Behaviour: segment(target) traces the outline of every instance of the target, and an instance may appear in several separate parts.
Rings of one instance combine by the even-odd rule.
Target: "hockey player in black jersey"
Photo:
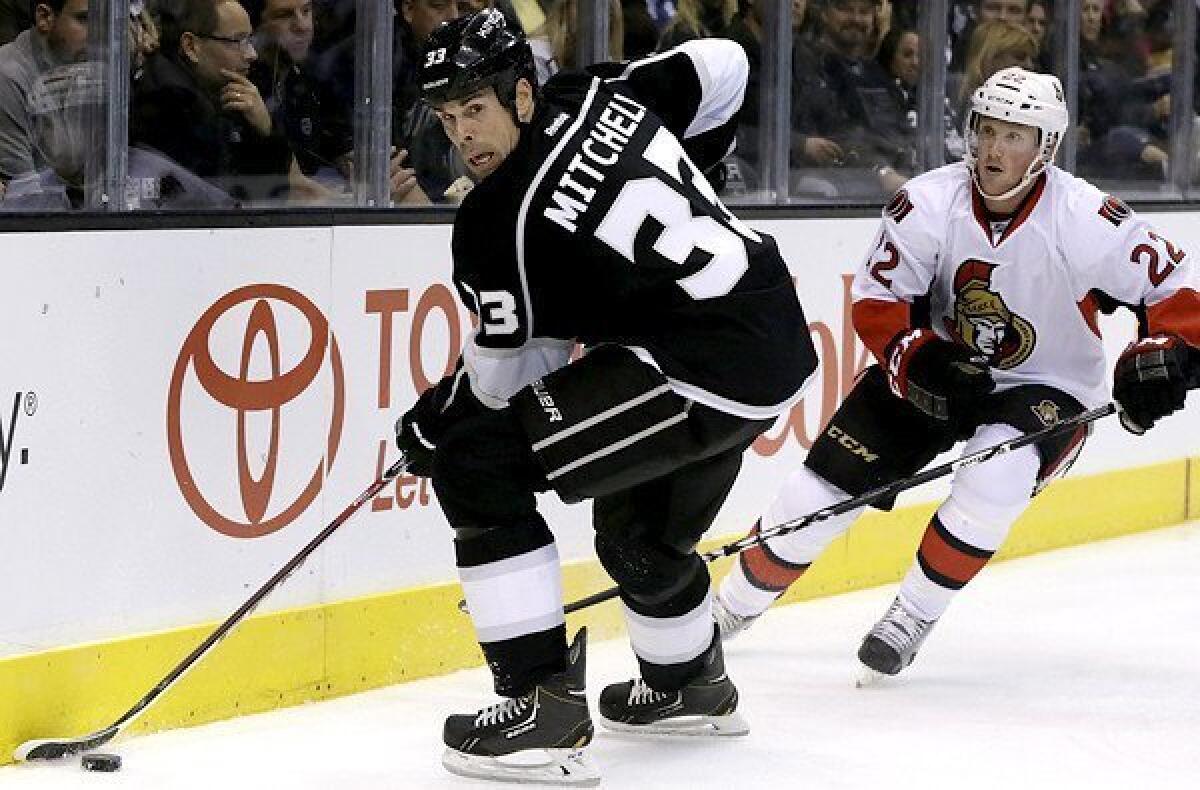
[[[638,732],[736,735],[747,731],[714,633],[708,572],[694,548],[729,493],[747,446],[799,397],[817,362],[796,292],[773,239],[744,225],[722,205],[702,173],[730,151],[748,67],[740,46],[721,40],[693,41],[645,60],[556,76],[538,91],[529,46],[493,9],[439,27],[427,44],[420,76],[423,99],[431,105],[477,181],[458,211],[453,236],[454,280],[463,301],[480,321],[453,374],[425,393],[397,424],[398,444],[417,475],[429,476],[454,534],[456,561],[473,622],[502,704],[446,720],[444,765],[458,774],[517,781],[591,783],[599,780],[584,751],[594,732],[584,692],[584,640],[581,632],[568,651],[554,538],[536,507],[534,492],[553,491],[567,503],[593,499],[596,552],[617,584],[642,677],[605,688],[598,704],[603,725]],[[570,363],[577,342],[588,352]]]

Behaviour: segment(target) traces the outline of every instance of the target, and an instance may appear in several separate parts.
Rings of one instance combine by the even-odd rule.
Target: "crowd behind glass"
[[[962,158],[962,122],[972,91],[995,72],[1012,64],[1059,74],[1069,91],[1075,123],[1065,149],[1073,170],[1131,198],[1194,199],[1200,179],[1200,92],[1197,85],[1196,0],[788,0],[393,0],[282,0],[0,0],[0,209],[17,211],[453,205],[472,185],[433,112],[419,101],[415,71],[423,42],[438,24],[493,3],[530,38],[540,82],[603,55],[612,60],[637,58],[697,37],[728,37],[745,48],[751,69],[736,151],[715,178],[726,200],[735,204],[878,204],[922,169]],[[944,102],[921,102],[922,92],[944,84]],[[924,68],[922,53],[934,53],[937,69]],[[920,119],[925,108],[940,108],[941,118]]]

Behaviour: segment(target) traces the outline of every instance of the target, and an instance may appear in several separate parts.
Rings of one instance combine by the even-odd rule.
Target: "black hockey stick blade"
[[[20,761],[56,759],[93,749],[113,739],[188,671],[239,623],[253,611],[263,599],[304,563],[317,548],[368,501],[407,468],[407,458],[402,456],[391,466],[269,579],[245,602],[169,672],[135,704],[108,727],[87,735],[71,738],[35,739],[20,744],[14,752],[14,759]]]
[[[119,728],[114,725],[94,733],[76,738],[31,740],[21,744],[14,753],[15,760],[20,761],[57,759],[94,749],[112,740],[119,733]]]

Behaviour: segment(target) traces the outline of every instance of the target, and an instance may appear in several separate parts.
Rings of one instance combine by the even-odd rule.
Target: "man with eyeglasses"
[[[258,90],[246,75],[257,56],[252,40],[248,13],[235,0],[182,0],[171,8],[162,8],[163,49],[148,60],[143,77],[135,84],[129,138],[136,145],[155,149],[225,190],[239,202],[286,199],[292,153],[281,131],[274,124]]]
[[[353,151],[353,132],[349,112],[338,103],[327,80],[313,66],[312,50],[315,28],[312,0],[242,0],[254,28],[254,41],[259,57],[251,66],[249,76],[258,88],[274,121],[289,142],[296,160],[296,169],[305,177],[311,177],[320,185],[337,189],[349,188],[344,175],[344,160]],[[293,189],[304,182],[293,173]]]
[[[0,182],[6,183],[15,177],[33,172],[47,164],[37,160],[33,144],[33,127],[27,98],[37,77],[59,65],[83,60],[86,56],[88,11],[88,0],[46,0],[33,5],[34,26],[21,33],[11,42],[0,48]]]

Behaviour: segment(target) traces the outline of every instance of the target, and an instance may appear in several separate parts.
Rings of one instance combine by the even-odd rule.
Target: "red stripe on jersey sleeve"
[[[1162,301],[1147,308],[1146,315],[1150,334],[1175,334],[1182,338],[1192,346],[1200,349],[1200,293],[1190,288],[1184,288]]]
[[[1102,336],[1098,323],[1099,302],[1094,293],[1089,293],[1085,298],[1078,303],[1078,307],[1085,321],[1090,329],[1098,338]]]
[[[886,349],[890,342],[901,332],[911,326],[911,307],[907,302],[870,299],[864,299],[854,303],[852,310],[852,321],[856,331],[863,342],[881,364],[886,364]]]

